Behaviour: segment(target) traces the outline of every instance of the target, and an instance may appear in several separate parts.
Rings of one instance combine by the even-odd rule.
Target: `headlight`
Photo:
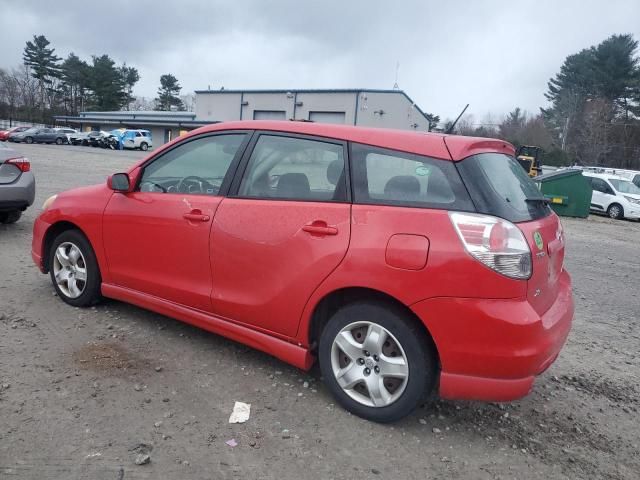
[[[640,199],[638,199],[631,197],[625,195],[624,198],[629,201],[629,202],[633,204],[640,205]]]
[[[57,196],[58,195],[53,195],[47,199],[43,204],[42,209],[43,211],[48,209],[55,200],[56,200]]]

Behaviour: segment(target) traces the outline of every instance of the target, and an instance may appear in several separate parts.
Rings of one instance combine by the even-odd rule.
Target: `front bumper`
[[[21,174],[17,180],[10,184],[0,184],[0,211],[15,210],[23,210],[32,205],[35,198],[35,178],[32,172],[28,171]]]
[[[570,331],[574,310],[570,276],[564,270],[557,285],[558,293],[555,303],[541,317],[525,299],[435,298],[416,303],[410,307],[426,325],[434,339],[441,363],[440,396],[444,398],[491,401],[511,401],[527,395],[531,389],[536,376],[548,368],[557,357]]]
[[[34,262],[42,273],[47,273],[44,262],[44,242],[46,233],[51,225],[43,220],[41,215],[39,215],[34,222],[33,229],[32,242],[31,255]]]
[[[624,215],[626,218],[633,219],[640,219],[640,205],[634,204],[629,204],[629,205],[624,211]]]

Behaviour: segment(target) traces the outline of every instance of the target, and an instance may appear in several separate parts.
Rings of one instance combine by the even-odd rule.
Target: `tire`
[[[32,144],[34,140],[33,139],[32,137],[26,137],[25,139],[25,143],[30,144]]]
[[[380,302],[359,301],[342,306],[329,320],[320,337],[318,353],[320,368],[326,385],[338,402],[348,411],[363,418],[382,423],[394,422],[408,415],[422,403],[435,388],[437,375],[437,357],[434,345],[422,327],[398,307]],[[385,376],[385,369],[389,374],[392,367],[407,374],[404,379],[393,375]],[[382,342],[377,342],[382,348],[376,347],[376,333],[382,333]],[[371,395],[368,385],[378,389],[379,395]],[[346,345],[345,351],[341,349],[335,341],[340,338],[341,345]],[[350,386],[342,387],[338,380],[338,376]],[[364,346],[369,343],[373,347],[371,351],[365,351]],[[340,377],[339,372],[345,373]]]
[[[145,151],[149,150],[148,149],[148,144],[146,142],[142,142],[140,145],[140,150]]]
[[[57,138],[55,142],[58,145],[62,145],[64,143],[62,139],[63,138]]]
[[[620,219],[624,218],[624,211],[623,207],[619,204],[617,203],[613,203],[608,207],[607,212],[608,216],[613,219]]]
[[[85,307],[93,305],[101,299],[100,289],[101,283],[101,276],[95,254],[89,242],[79,230],[67,230],[56,237],[52,243],[49,253],[49,267],[51,280],[58,295],[64,302],[75,307]],[[60,275],[61,281],[56,281],[56,275]],[[81,255],[74,254],[76,248]],[[84,281],[81,275],[84,269]],[[60,249],[60,255],[56,254]]]
[[[16,222],[21,218],[22,212],[18,210],[13,210],[15,211],[4,212],[0,212],[0,223],[5,224],[12,224]]]

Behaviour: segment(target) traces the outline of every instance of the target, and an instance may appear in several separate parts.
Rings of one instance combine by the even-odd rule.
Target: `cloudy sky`
[[[138,95],[154,97],[162,73],[173,73],[180,80],[184,93],[208,87],[234,89],[269,88],[392,88],[399,62],[398,84],[423,110],[454,118],[466,102],[479,122],[490,112],[497,118],[517,106],[533,112],[543,104],[547,80],[557,72],[565,57],[617,33],[632,33],[640,41],[640,0],[473,0],[405,0],[393,1],[325,0],[240,0],[122,1],[92,2],[68,0],[64,2],[0,0],[0,68],[19,65],[25,42],[35,34],[45,34],[61,57],[72,51],[86,59],[103,53],[137,68],[142,76],[134,91]]]

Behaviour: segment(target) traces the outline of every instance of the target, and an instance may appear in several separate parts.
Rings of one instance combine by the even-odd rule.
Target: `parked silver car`
[[[31,170],[30,162],[18,152],[8,147],[4,144],[0,144],[0,223],[13,223],[20,219],[23,211],[33,204],[35,196],[35,178]]]

